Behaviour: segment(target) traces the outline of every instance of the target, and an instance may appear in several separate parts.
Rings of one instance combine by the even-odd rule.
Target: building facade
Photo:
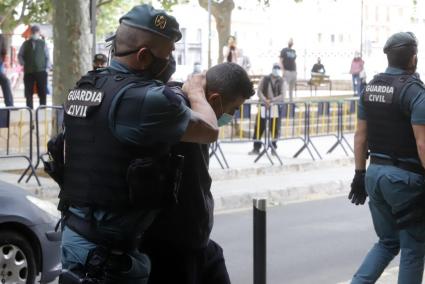
[[[289,38],[294,38],[294,48],[297,52],[297,64],[298,78],[309,79],[312,66],[319,56],[331,78],[340,79],[350,79],[349,72],[351,61],[356,51],[361,51],[365,62],[365,67],[369,78],[375,73],[382,71],[386,65],[386,58],[382,51],[383,46],[386,40],[391,34],[401,31],[412,31],[416,33],[421,44],[425,38],[422,31],[425,26],[425,1],[418,1],[414,6],[413,1],[385,0],[307,0],[297,3],[293,0],[270,0],[270,4],[267,8],[256,0],[235,0],[236,6],[232,14],[232,35],[237,36],[238,48],[243,49],[243,54],[249,57],[252,65],[252,74],[264,74],[269,73],[273,63],[278,62],[279,51],[286,46]],[[189,4],[176,6],[173,13],[179,20],[183,35],[182,40],[177,44],[175,53],[180,69],[187,73],[192,70],[194,62],[200,62],[205,69],[208,62],[208,14],[206,10],[200,7],[197,0],[192,0]],[[218,56],[218,38],[215,26],[214,17],[212,17],[211,29],[212,53],[212,62],[216,64]],[[425,59],[423,55],[419,52],[419,62],[418,69],[421,73],[425,73],[425,68],[421,64]]]

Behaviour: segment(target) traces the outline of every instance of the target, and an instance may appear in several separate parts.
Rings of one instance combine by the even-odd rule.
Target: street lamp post
[[[211,39],[212,35],[211,34],[211,0],[208,0],[208,69],[210,68],[212,64],[211,61]]]
[[[90,3],[90,10],[91,24],[92,42],[92,56],[93,58],[96,53],[96,12],[97,6],[96,8],[97,1],[95,0],[91,0]]]
[[[363,23],[364,25],[363,20],[364,20],[363,17],[363,6],[364,8],[363,0],[361,0],[361,22],[360,39],[360,55],[363,59]]]

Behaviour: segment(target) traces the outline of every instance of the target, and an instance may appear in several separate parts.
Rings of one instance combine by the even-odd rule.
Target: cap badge
[[[165,29],[167,22],[167,20],[165,16],[163,15],[158,15],[157,17],[156,15],[155,22],[155,26],[158,28],[163,29],[161,30]]]

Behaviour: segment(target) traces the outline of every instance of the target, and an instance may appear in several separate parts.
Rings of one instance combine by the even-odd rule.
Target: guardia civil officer
[[[393,35],[385,42],[384,51],[388,60],[388,67],[385,72],[377,75],[367,85],[360,98],[357,129],[355,135],[355,176],[352,183],[349,198],[355,205],[363,204],[369,195],[369,205],[376,234],[379,239],[368,254],[352,279],[352,283],[375,283],[392,259],[401,251],[398,284],[421,284],[424,267],[425,243],[424,181],[425,145],[425,87],[415,72],[417,64],[417,41],[413,33],[401,32]],[[368,150],[370,154],[370,164],[365,172]]]
[[[171,55],[175,44],[182,36],[175,18],[147,4],[135,7],[121,18],[113,41],[114,56],[109,67],[91,71],[77,82],[76,87],[70,91],[65,104],[65,148],[63,177],[58,179],[61,187],[60,197],[60,208],[64,215],[62,239],[62,263],[64,270],[61,276],[61,283],[147,283],[151,263],[146,255],[137,250],[139,240],[158,212],[173,203],[179,186],[179,174],[182,168],[184,157],[170,153],[170,146],[180,141],[199,143],[208,143],[216,140],[218,133],[216,114],[206,100],[201,76],[196,76],[188,82],[186,89],[191,108],[182,103],[173,90],[164,85],[175,71],[175,63]]]
[[[172,152],[177,155],[183,155],[185,159],[182,175],[181,186],[177,197],[178,201],[172,206],[161,211],[152,225],[146,232],[142,244],[143,251],[147,253],[152,263],[152,270],[148,284],[163,284],[167,283],[180,284],[226,284],[230,282],[224,259],[222,248],[210,238],[213,222],[214,201],[210,190],[211,186],[211,178],[208,172],[209,158],[208,145],[203,143],[193,143],[181,142],[172,147]],[[253,86],[245,70],[240,66],[234,63],[223,63],[210,68],[206,74],[206,82],[207,98],[217,117],[219,126],[222,126],[232,121],[233,115],[243,102],[254,94]]]

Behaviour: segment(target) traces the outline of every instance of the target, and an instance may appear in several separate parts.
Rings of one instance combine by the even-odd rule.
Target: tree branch
[[[16,21],[19,23],[23,20],[24,14],[27,7],[28,1],[26,0],[24,0],[22,4],[22,8],[20,16],[18,20]]]
[[[108,4],[114,1],[112,0],[99,0],[99,1],[96,6],[98,8],[101,6]]]
[[[7,19],[7,17],[11,17],[13,20],[13,12],[17,6],[18,6],[20,2],[19,0],[14,0],[16,1],[11,2],[6,8],[4,12],[4,15]]]

